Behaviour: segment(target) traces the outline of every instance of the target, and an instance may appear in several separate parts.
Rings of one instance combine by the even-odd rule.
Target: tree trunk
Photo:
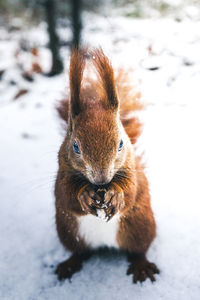
[[[49,39],[49,47],[51,51],[52,57],[52,67],[50,73],[47,75],[52,76],[59,74],[63,71],[63,65],[62,61],[60,57],[59,50],[59,41],[58,36],[56,32],[56,19],[55,8],[55,4],[54,0],[46,0],[44,3],[45,7],[47,23],[48,27]]]
[[[82,5],[81,0],[71,0],[72,18],[72,26],[73,34],[72,47],[79,47],[80,43],[80,39],[82,26],[81,19],[81,13]]]

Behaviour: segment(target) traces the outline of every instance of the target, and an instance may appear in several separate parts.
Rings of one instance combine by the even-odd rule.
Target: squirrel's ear
[[[115,86],[113,69],[111,63],[108,58],[104,53],[101,47],[90,52],[91,56],[93,60],[93,63],[96,68],[98,74],[100,78],[103,91],[104,91],[104,95],[106,103],[105,103],[110,109],[114,110],[114,111],[118,109],[119,103]]]
[[[70,86],[70,110],[72,118],[79,114],[81,110],[80,94],[82,78],[83,78],[83,73],[85,65],[85,58],[83,50],[76,48],[75,47],[72,51],[70,62],[69,76]]]

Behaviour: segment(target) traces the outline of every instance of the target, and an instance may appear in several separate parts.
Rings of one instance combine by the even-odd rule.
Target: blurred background
[[[46,0],[0,0],[0,246],[0,299],[96,299],[144,299],[164,299],[199,300],[200,290],[199,282],[200,258],[199,178],[200,160],[199,130],[200,126],[200,0]],[[64,250],[58,240],[55,228],[54,187],[57,169],[57,154],[64,135],[56,110],[59,101],[68,95],[68,70],[71,48],[78,45],[101,46],[112,61],[114,68],[121,67],[130,70],[133,87],[141,92],[145,108],[139,115],[144,125],[142,135],[137,146],[140,153],[145,150],[146,171],[150,184],[153,208],[158,226],[158,235],[148,253],[148,258],[156,263],[162,271],[153,285],[148,281],[141,285],[133,286],[130,277],[126,276],[127,263],[125,257],[94,257],[84,267],[83,272],[77,273],[72,282],[58,283],[54,270],[57,264],[68,257],[70,253]]]
[[[95,39],[95,35],[99,36],[99,31],[105,31],[111,43],[119,44],[123,40],[127,38],[132,39],[132,35],[126,36],[121,31],[121,36],[113,37],[113,33],[120,32],[118,25],[111,18],[123,17],[130,19],[164,18],[169,17],[177,22],[183,22],[183,20],[199,20],[199,14],[200,6],[199,1],[195,0],[109,0],[46,0],[1,0],[0,7],[1,39],[3,42],[5,33],[9,40],[15,41],[15,46],[12,50],[16,60],[22,71],[23,78],[30,81],[33,80],[33,74],[38,73],[50,76],[60,74],[64,68],[68,51],[72,46],[76,46],[82,44],[93,44],[92,37]],[[1,77],[7,68],[5,60],[0,66]],[[26,56],[26,58],[24,63],[22,59]],[[1,45],[1,53],[4,50]],[[99,40],[99,44],[103,43]],[[149,43],[149,47],[153,46]]]

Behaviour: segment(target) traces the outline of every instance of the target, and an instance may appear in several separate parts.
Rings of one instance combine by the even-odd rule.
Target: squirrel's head
[[[73,50],[70,63],[70,108],[67,139],[66,138],[66,148],[67,158],[72,167],[79,172],[91,182],[96,185],[101,185],[109,183],[117,172],[123,165],[126,159],[128,146],[130,142],[120,120],[119,111],[119,102],[115,88],[113,70],[109,61],[101,49],[97,49],[91,53],[92,60],[98,74],[101,87],[101,94],[95,99],[89,99],[83,91],[81,94],[81,85],[85,63],[85,55],[79,50]]]

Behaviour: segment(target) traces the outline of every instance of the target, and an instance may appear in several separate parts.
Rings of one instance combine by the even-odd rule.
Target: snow
[[[97,15],[85,15],[86,25],[84,32],[84,40],[92,46],[101,45],[112,59],[114,64],[133,68],[135,72],[134,76],[141,80],[143,99],[148,105],[140,117],[144,122],[144,130],[139,142],[139,149],[145,150],[146,170],[150,183],[153,207],[158,227],[157,237],[149,249],[148,258],[157,264],[161,271],[153,284],[148,280],[142,284],[133,285],[131,277],[125,275],[128,264],[124,255],[112,252],[94,256],[86,263],[82,271],[74,275],[71,282],[67,281],[59,283],[54,273],[55,268],[58,263],[70,256],[70,252],[64,250],[57,237],[55,226],[55,214],[53,188],[57,169],[57,154],[63,135],[55,109],[56,105],[67,90],[66,73],[54,78],[48,78],[37,74],[33,83],[26,82],[20,75],[19,61],[13,57],[22,34],[34,43],[35,32],[9,33],[1,29],[0,53],[3,58],[0,62],[0,70],[7,67],[7,71],[0,82],[0,188],[0,271],[0,299],[97,299],[168,299],[197,300],[200,294],[200,246],[199,189],[200,151],[199,136],[200,120],[199,115],[200,101],[200,40],[199,21],[187,20],[178,23],[172,19],[156,19],[134,20],[121,17],[104,18]],[[37,28],[37,39],[41,41],[42,64],[47,68],[49,56],[48,50],[44,46],[45,37],[44,25]],[[25,87],[30,92],[14,101],[13,99],[19,89]],[[69,50],[63,49],[62,53],[65,57],[67,71]],[[149,71],[150,67],[157,67],[157,71]],[[16,80],[15,86],[10,84],[10,80]],[[20,59],[24,62],[25,54]]]

